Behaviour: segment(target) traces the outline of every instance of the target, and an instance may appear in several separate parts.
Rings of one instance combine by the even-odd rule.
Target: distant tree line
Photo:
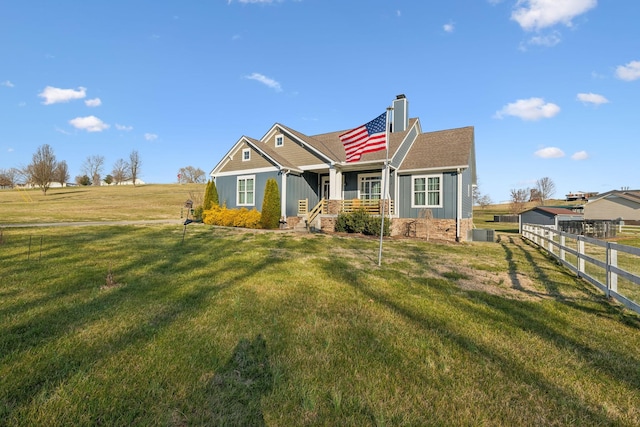
[[[52,184],[59,183],[62,187],[70,181],[70,174],[66,160],[58,161],[51,146],[44,144],[38,148],[32,156],[31,162],[26,167],[0,170],[0,188],[14,188],[19,182],[40,188],[45,195]],[[82,174],[75,177],[75,183],[79,185],[101,185],[101,182],[118,184],[130,180],[135,185],[140,176],[141,159],[138,151],[134,150],[129,154],[129,161],[120,159],[114,164],[113,171],[102,180],[102,174],[104,169],[105,157],[98,155],[90,156],[82,163]]]
[[[537,205],[543,205],[556,193],[556,186],[552,179],[548,177],[544,177],[537,180],[533,188],[510,189],[510,213],[516,215],[524,211],[528,203],[534,203]]]
[[[57,183],[63,186],[69,183],[70,177],[69,169],[65,160],[57,161],[55,154],[51,146],[46,144],[39,147],[32,157],[31,163],[24,167],[18,168],[0,169],[0,188],[12,188],[20,183],[35,186],[41,189],[45,195],[52,184]],[[74,178],[75,184],[83,186],[98,186],[103,184],[112,185],[119,185],[126,182],[130,182],[135,186],[139,180],[142,162],[139,152],[133,149],[127,160],[120,158],[114,162],[111,172],[103,177],[105,166],[105,157],[100,155],[88,156],[81,165],[81,173]],[[178,169],[178,183],[206,183],[205,173],[202,169],[190,166]]]

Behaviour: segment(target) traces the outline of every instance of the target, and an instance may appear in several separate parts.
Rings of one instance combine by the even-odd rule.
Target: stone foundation
[[[286,228],[291,229],[295,228],[298,224],[304,221],[303,218],[296,216],[288,216],[287,219]]]
[[[426,219],[404,218],[397,218],[392,220],[392,236],[413,237],[423,239],[429,239],[451,241],[455,241],[456,237],[456,221],[453,219]]]
[[[456,219],[425,219],[403,218],[392,218],[391,225],[391,236],[438,240],[449,241],[456,241]],[[321,231],[329,233],[334,232],[337,216],[331,215],[322,215],[318,217]],[[461,222],[460,241],[467,241],[468,232],[473,228],[473,223],[472,219],[463,219]],[[287,226],[293,228],[303,218],[295,217],[289,217]]]

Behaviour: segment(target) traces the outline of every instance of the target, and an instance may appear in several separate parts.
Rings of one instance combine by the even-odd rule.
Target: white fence
[[[620,225],[619,229],[619,233],[625,235],[629,235],[633,236],[636,235],[640,235],[640,226],[636,225]]]
[[[539,246],[580,277],[603,291],[607,296],[615,299],[634,311],[640,313],[640,253],[640,248],[600,240],[584,236],[571,234],[556,230],[552,227],[529,224],[522,224],[522,237]]]

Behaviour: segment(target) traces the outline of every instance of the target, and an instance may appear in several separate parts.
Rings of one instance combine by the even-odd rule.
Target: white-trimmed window
[[[358,175],[359,185],[359,193],[358,198],[364,200],[380,200],[382,195],[382,178],[381,174],[377,174],[364,174]]]
[[[276,135],[275,138],[275,147],[282,147],[284,144],[284,135]]]
[[[246,148],[242,150],[242,161],[248,161],[250,160],[250,156],[251,150],[248,148]]]
[[[255,175],[248,175],[246,176],[239,176],[237,179],[237,197],[236,206],[255,206]]]
[[[442,207],[442,174],[436,175],[426,175],[412,176],[412,207]]]

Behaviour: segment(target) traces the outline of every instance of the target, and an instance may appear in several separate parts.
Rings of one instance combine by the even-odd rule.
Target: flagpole
[[[387,200],[388,191],[389,183],[388,184],[389,178],[388,168],[389,164],[389,134],[391,110],[392,112],[393,108],[391,107],[387,107],[386,112],[385,138],[386,146],[386,153],[384,167],[384,184],[382,204],[381,213],[381,223],[380,238],[379,249],[378,266],[381,266],[382,255],[383,239],[384,232],[385,214],[385,208]]]

